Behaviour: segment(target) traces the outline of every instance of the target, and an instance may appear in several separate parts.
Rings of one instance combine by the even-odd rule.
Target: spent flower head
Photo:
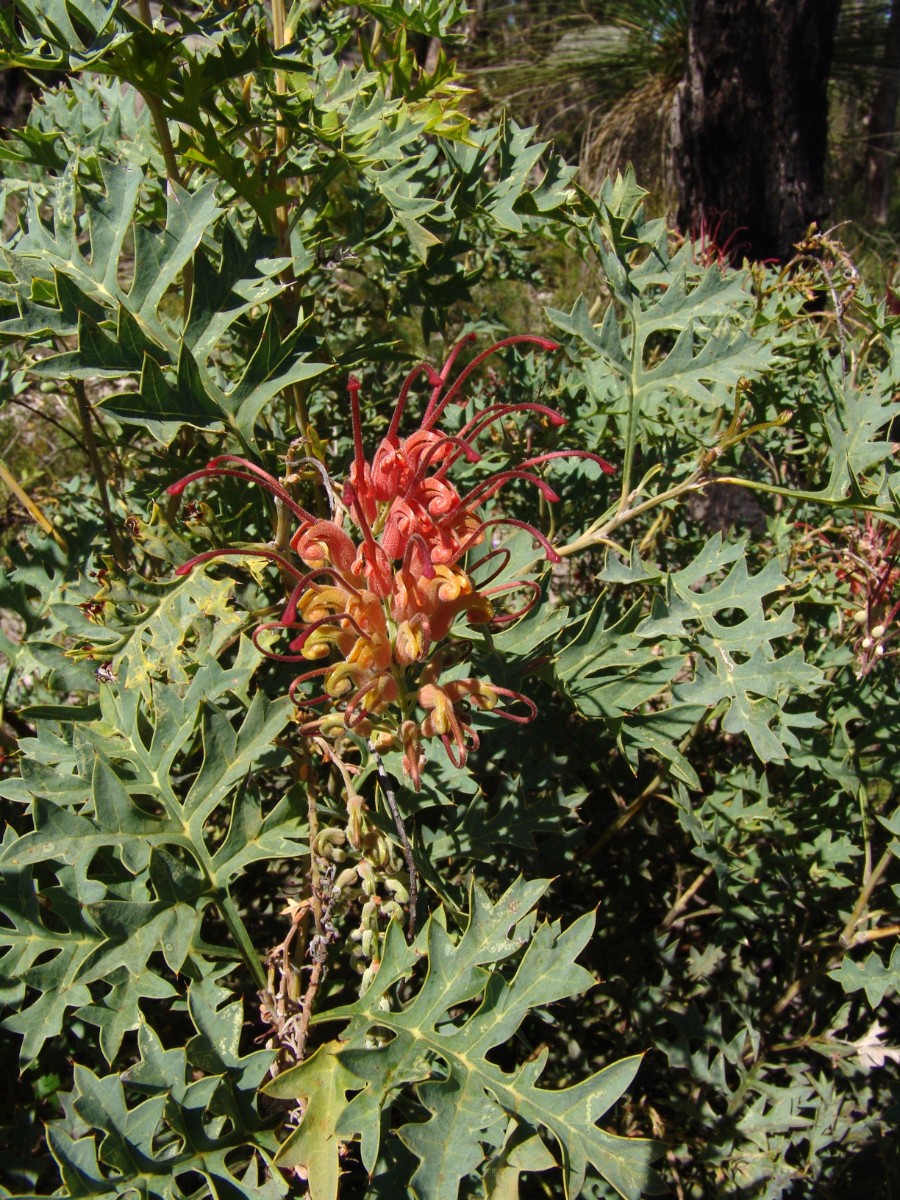
[[[299,728],[305,733],[337,738],[351,731],[401,749],[405,771],[418,791],[427,742],[437,738],[458,767],[479,742],[470,714],[485,709],[515,722],[530,722],[537,710],[529,698],[485,679],[457,677],[458,640],[450,636],[455,623],[497,628],[529,612],[540,592],[535,582],[524,580],[496,582],[511,557],[500,545],[492,545],[500,526],[527,530],[552,562],[560,559],[547,539],[537,528],[498,512],[493,502],[506,485],[517,481],[534,487],[548,503],[559,498],[537,470],[558,457],[587,457],[608,473],[613,469],[604,459],[584,450],[551,450],[485,476],[462,493],[450,477],[456,463],[479,464],[478,438],[490,427],[522,413],[560,427],[566,420],[554,409],[531,400],[487,404],[452,434],[440,426],[451,403],[466,404],[465,385],[486,358],[507,346],[524,343],[551,352],[557,345],[541,337],[522,335],[500,341],[480,353],[450,382],[457,357],[471,336],[455,345],[440,371],[422,362],[405,377],[386,433],[370,458],[366,455],[360,406],[361,383],[352,376],[348,384],[353,430],[353,460],[344,486],[336,487],[317,458],[296,462],[319,473],[332,507],[328,520],[309,512],[294,499],[288,486],[242,457],[223,455],[169,487],[172,496],[201,480],[227,475],[265,488],[296,522],[288,553],[275,546],[229,547],[202,552],[177,570],[183,575],[199,564],[220,557],[259,557],[277,564],[290,592],[280,617],[255,628],[253,642],[269,658],[302,666],[289,691],[305,715]],[[400,432],[410,392],[422,377],[430,390],[422,419],[411,433]],[[526,591],[530,599],[515,612],[503,611],[503,596]],[[315,680],[321,684],[320,695],[308,696],[302,689]],[[490,573],[476,584],[474,574],[486,566]]]

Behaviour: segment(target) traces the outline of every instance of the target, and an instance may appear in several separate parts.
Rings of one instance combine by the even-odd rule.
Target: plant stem
[[[138,89],[150,112],[166,167],[167,177],[183,188],[184,183],[180,173],[166,118],[159,97],[148,92]],[[138,0],[138,7],[141,20],[148,28],[152,28],[153,21],[149,0]]]
[[[306,751],[306,786],[309,830],[311,907],[315,929],[313,963],[307,988],[302,998],[296,1046],[298,1062],[304,1058],[309,1025],[316,996],[323,972],[325,959],[326,936],[323,926],[323,910],[321,888],[321,875],[316,844],[319,828],[315,788],[311,785],[313,777],[311,757]]]
[[[875,888],[887,869],[894,856],[891,850],[887,848],[864,882],[855,906],[838,939],[841,946],[847,948],[853,944],[855,929],[863,918],[871,896]]]
[[[284,0],[272,0],[273,47],[277,51],[284,46],[286,39],[286,18]],[[277,172],[287,141],[287,133],[280,110],[276,109],[275,119],[276,123],[275,134],[275,167]],[[287,243],[288,214],[286,206],[282,205],[277,208],[277,219],[279,234],[283,242]],[[286,94],[286,80],[283,72],[275,71],[275,90],[278,97]],[[287,253],[287,244],[284,249]]]
[[[663,930],[671,927],[697,892],[710,877],[715,869],[713,864],[708,864],[698,875],[691,884],[674,903],[669,910],[660,925]]]
[[[184,189],[185,181],[179,169],[177,158],[163,107],[159,97],[134,85],[146,104],[151,115],[165,165],[167,177],[170,182]],[[185,320],[190,309],[193,289],[193,263],[187,262],[182,271],[184,287],[183,310]],[[149,0],[137,0],[140,18],[148,28],[152,28],[153,19]]]
[[[824,976],[853,946],[889,936],[894,932],[900,932],[900,926],[891,926],[858,934],[853,933],[864,915],[873,891],[889,866],[894,856],[889,848],[884,853],[865,881],[853,910],[834,946],[804,975],[791,983],[776,1003],[764,1017],[764,1022],[770,1021],[781,1014],[805,988]]]
[[[267,978],[255,948],[236,906],[227,889],[223,887],[219,891],[215,902],[241,954],[242,959],[252,974],[257,990],[264,991],[267,986]]]
[[[637,373],[639,362],[639,349],[635,343],[632,358],[629,408],[627,420],[622,472],[622,486],[617,510],[620,514],[627,509],[631,499],[631,484],[636,446],[636,438],[640,405]],[[632,316],[632,331],[636,330],[638,306],[635,301]]]
[[[621,525],[641,514],[690,492],[702,490],[708,482],[698,470],[686,480],[631,507],[616,509],[608,519],[604,516],[598,522],[565,546],[556,548],[557,554],[562,558],[582,551],[594,545],[608,542],[610,534]],[[636,499],[636,495],[630,495],[627,499],[631,501]]]
[[[19,397],[10,397],[8,403],[24,408],[40,419],[56,427],[76,445],[86,456],[87,448],[79,438],[61,422],[40,409],[31,405]]]
[[[128,563],[128,558],[116,527],[110,503],[105,473],[98,449],[93,427],[91,407],[87,399],[85,388],[82,380],[73,380],[73,386],[85,447],[98,487],[109,539],[117,566],[124,571]]]
[[[892,924],[894,925],[880,927],[875,929],[864,931],[856,934],[853,940],[853,945],[859,945],[889,937],[900,935],[900,924]]]

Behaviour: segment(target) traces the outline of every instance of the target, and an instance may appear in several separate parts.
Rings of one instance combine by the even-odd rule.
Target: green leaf
[[[792,729],[813,727],[817,720],[811,713],[786,710],[788,698],[810,695],[822,682],[822,672],[807,662],[799,646],[780,654],[775,643],[796,633],[793,607],[776,608],[769,600],[788,583],[773,558],[755,576],[748,573],[743,541],[729,545],[716,533],[685,567],[669,574],[647,570],[635,555],[630,564],[612,562],[602,577],[618,584],[664,584],[663,593],[654,593],[650,615],[643,618],[643,601],[638,600],[614,625],[605,626],[605,604],[600,601],[557,660],[557,675],[584,714],[604,719],[624,746],[651,748],[668,760],[674,773],[695,788],[700,781],[676,744],[702,716],[720,704],[726,706],[722,724],[728,732],[745,734],[762,761],[783,760],[798,743]],[[688,653],[697,656],[693,677],[684,678]],[[650,700],[657,700],[651,713],[639,711]],[[663,709],[656,698],[669,695],[669,702]]]
[[[20,66],[30,70],[77,70],[94,63],[113,48],[124,43],[129,35],[114,26],[113,21],[119,7],[118,0],[50,0],[34,2],[18,0],[16,4],[2,10],[0,22],[0,67]]]
[[[91,1002],[90,989],[77,979],[85,961],[103,938],[74,894],[70,900],[60,888],[39,896],[28,866],[5,861],[0,866],[0,910],[3,914],[0,929],[0,945],[8,948],[0,961],[6,1002],[15,1002],[19,1010],[4,1021],[4,1027],[22,1035],[21,1057],[24,1063],[36,1057],[45,1040],[58,1034],[62,1029],[67,1008],[75,1008]],[[9,829],[4,842],[4,855],[9,856],[17,844]],[[38,994],[23,1004],[26,987]],[[55,851],[51,841],[44,852],[45,859]]]
[[[508,1138],[500,1151],[491,1158],[484,1172],[484,1200],[519,1200],[520,1177],[524,1172],[538,1173],[555,1167],[555,1161],[538,1135],[525,1132],[514,1122],[510,1122]]]
[[[148,972],[141,972],[140,976],[133,975],[126,965],[109,972],[104,978],[111,988],[98,1002],[82,1006],[76,1011],[76,1015],[98,1029],[100,1038],[100,1047],[106,1061],[112,1063],[118,1054],[125,1034],[138,1028],[142,1019],[140,1004],[141,999],[161,1000],[169,999],[177,995],[176,989],[158,976]]]
[[[548,885],[518,881],[494,904],[477,885],[472,890],[468,928],[455,943],[432,915],[413,948],[407,947],[396,923],[389,927],[380,970],[360,1001],[323,1015],[323,1019],[349,1021],[340,1041],[330,1043],[326,1053],[351,1074],[353,1085],[327,1061],[300,1064],[266,1085],[268,1094],[284,1099],[310,1095],[330,1075],[329,1103],[317,1109],[317,1140],[360,1137],[363,1162],[371,1172],[377,1160],[383,1125],[401,1089],[410,1088],[429,1115],[425,1121],[402,1124],[396,1134],[420,1161],[411,1183],[415,1196],[455,1198],[461,1182],[484,1160],[483,1143],[497,1122],[512,1121],[529,1133],[547,1129],[561,1149],[565,1195],[578,1195],[589,1163],[629,1200],[656,1186],[648,1162],[658,1148],[648,1141],[618,1138],[597,1128],[596,1122],[624,1092],[636,1072],[640,1059],[624,1060],[571,1087],[555,1090],[537,1087],[547,1054],[508,1072],[488,1059],[492,1047],[509,1043],[528,1011],[583,992],[594,981],[574,960],[590,937],[594,918],[585,916],[563,932],[557,923],[535,924],[533,906]],[[279,1163],[313,1165],[305,1120],[278,1151]],[[413,976],[419,955],[427,957],[427,973],[411,997],[398,1004],[391,1001],[393,984]],[[333,1159],[328,1160],[317,1179],[310,1175],[311,1192],[333,1200]],[[341,1098],[350,1086],[362,1088],[346,1105]],[[516,958],[515,968],[504,970],[503,963]]]
[[[787,584],[775,560],[771,560],[755,575],[749,576],[741,542],[729,547],[717,533],[686,567],[666,577],[665,599],[655,598],[650,616],[635,631],[645,639],[676,635],[693,642],[703,654],[693,681],[678,686],[677,695],[682,702],[712,707],[724,700],[729,707],[723,723],[730,732],[745,733],[762,761],[784,759],[796,742],[790,731],[791,724],[807,721],[803,714],[793,717],[782,708],[790,694],[809,695],[822,681],[821,671],[807,663],[799,646],[779,656],[772,642],[790,636],[796,629],[791,606],[778,611],[767,607],[766,599]],[[717,575],[724,567],[728,571],[721,581],[705,587],[709,577]]]
[[[365,0],[359,7],[385,24],[388,28],[407,27],[427,37],[445,37],[469,12],[465,0],[393,0],[381,3],[376,0]]]
[[[867,1001],[871,1008],[876,1009],[881,1005],[887,992],[893,989],[900,992],[900,945],[894,945],[889,963],[885,963],[875,951],[871,951],[863,963],[859,964],[848,955],[843,959],[839,968],[828,973],[830,977],[839,982],[845,992],[854,992],[861,989],[865,990]]]
[[[142,1021],[138,1036],[140,1060],[122,1075],[99,1076],[76,1064],[71,1108],[89,1135],[74,1139],[63,1122],[50,1122],[47,1131],[48,1143],[59,1167],[69,1195],[78,1197],[137,1194],[161,1200],[177,1200],[196,1193],[193,1184],[184,1192],[182,1183],[199,1175],[211,1195],[229,1200],[241,1200],[250,1195],[272,1200],[285,1195],[286,1184],[270,1164],[271,1138],[252,1106],[228,1105],[228,1122],[222,1118],[223,1089],[243,1086],[227,1065],[220,1076],[197,1077],[182,1046],[166,1051],[152,1029]],[[211,1019],[233,1024],[233,1010],[241,1005],[228,1005]],[[271,1054],[260,1052],[253,1056],[271,1062]],[[128,1103],[135,1091],[140,1097],[137,1104]]]
[[[144,427],[163,445],[169,445],[183,426],[213,431],[222,429],[223,413],[203,387],[191,386],[185,391],[169,382],[155,357],[148,354],[144,357],[140,378],[139,391],[135,393],[124,392],[107,398],[102,406],[119,421]]]
[[[44,1040],[61,1031],[68,1010],[75,1009],[100,1029],[101,1050],[113,1058],[126,1031],[137,1027],[142,998],[159,999],[172,995],[168,972],[181,972],[190,956],[207,952],[200,928],[206,907],[215,904],[251,965],[257,960],[229,895],[230,882],[255,861],[293,856],[306,830],[306,803],[293,792],[266,806],[249,782],[251,771],[267,756],[291,709],[290,700],[268,702],[262,692],[241,703],[260,658],[247,638],[223,667],[216,658],[231,641],[234,613],[224,605],[230,586],[196,576],[191,586],[168,589],[135,629],[116,663],[120,683],[103,686],[99,719],[78,723],[77,747],[42,733],[43,761],[26,763],[22,781],[8,781],[8,793],[32,801],[34,828],[17,839],[10,830],[0,855],[8,928],[0,930],[0,942],[11,948],[4,960],[20,981],[17,1003],[23,1003],[25,985],[39,993],[7,1025],[24,1036],[23,1056],[33,1058]],[[49,925],[45,924],[30,873],[55,874]],[[216,834],[210,843],[209,822],[216,821]]]
[[[358,1089],[360,1082],[357,1076],[341,1062],[342,1042],[328,1042],[318,1048],[303,1064],[302,1072],[293,1073],[294,1084],[289,1093],[270,1083],[264,1090],[271,1094],[288,1095],[304,1104],[302,1124],[279,1150],[277,1161],[300,1171],[307,1180],[311,1200],[337,1200],[340,1175],[340,1152],[343,1138],[336,1132],[347,1103],[347,1092]]]
[[[859,479],[875,475],[876,480],[882,473],[874,470],[893,455],[891,443],[884,433],[896,413],[892,394],[890,374],[888,370],[870,381],[867,387],[858,387],[840,380],[833,381],[838,403],[825,410],[824,419],[832,454],[832,469],[828,484],[823,490],[823,497],[841,501],[848,493],[862,499]]]
[[[262,409],[274,397],[290,385],[316,377],[329,369],[328,363],[306,361],[307,349],[301,349],[304,339],[302,327],[295,330],[285,338],[279,336],[274,313],[270,310],[256,348],[239,381],[232,390],[224,395],[221,402],[223,408],[233,420],[234,427],[249,441],[253,438],[254,424]]]
[[[649,750],[668,762],[674,775],[695,789],[700,784],[696,772],[678,748],[678,743],[704,714],[704,705],[674,701],[670,694],[673,677],[683,670],[684,650],[674,645],[665,647],[676,652],[665,653],[658,639],[643,637],[639,627],[644,609],[639,600],[620,618],[607,626],[605,602],[601,600],[581,623],[576,637],[559,653],[555,666],[556,675],[572,700],[586,717],[603,720],[630,762],[635,765],[639,752]],[[652,708],[644,709],[650,700],[655,702]],[[668,703],[660,705],[661,698],[668,698]],[[641,572],[641,580],[651,578]]]

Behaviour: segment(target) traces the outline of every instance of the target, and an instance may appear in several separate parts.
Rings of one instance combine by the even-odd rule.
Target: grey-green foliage
[[[536,922],[534,910],[547,882],[518,880],[493,903],[477,885],[470,896],[468,925],[456,943],[434,913],[413,946],[406,945],[396,923],[390,927],[377,977],[358,1002],[326,1013],[323,1019],[349,1022],[337,1040],[323,1044],[309,1060],[281,1075],[264,1089],[273,1097],[306,1101],[305,1118],[279,1151],[278,1161],[307,1171],[313,1196],[328,1200],[337,1196],[340,1139],[360,1138],[362,1160],[370,1175],[377,1171],[384,1118],[410,1088],[428,1116],[399,1126],[398,1136],[419,1162],[409,1182],[416,1197],[457,1197],[461,1183],[476,1170],[496,1171],[520,1130],[530,1135],[546,1129],[556,1143],[567,1196],[581,1193],[588,1163],[628,1199],[656,1190],[657,1179],[648,1164],[659,1148],[652,1143],[612,1136],[595,1126],[632,1081],[639,1059],[623,1060],[569,1087],[537,1086],[549,1058],[546,1051],[509,1071],[490,1061],[489,1052],[511,1042],[528,1012],[585,991],[594,981],[574,960],[591,936],[594,918],[588,914],[563,932],[558,923]],[[423,967],[427,963],[425,978],[410,999],[397,986]]]
[[[31,806],[34,829],[18,837],[8,827],[0,860],[5,900],[4,974],[15,981],[16,1012],[5,1024],[22,1035],[22,1060],[29,1061],[64,1027],[69,1009],[97,1027],[105,1060],[114,1062],[125,1034],[139,1025],[141,998],[174,998],[173,977],[210,951],[200,929],[206,907],[216,905],[236,936],[246,938],[229,890],[250,862],[297,853],[306,827],[290,795],[266,813],[249,777],[286,723],[288,704],[246,694],[258,660],[244,648],[226,669],[217,661],[229,627],[196,616],[196,605],[186,621],[170,595],[157,612],[155,648],[163,661],[172,661],[170,642],[192,640],[190,620],[200,623],[200,636],[184,654],[182,678],[171,680],[163,667],[139,659],[144,669],[130,672],[131,656],[141,644],[139,633],[116,659],[118,685],[102,685],[98,718],[69,725],[64,739],[43,728],[19,777],[0,784],[6,799]],[[177,585],[212,613],[223,606],[227,590],[199,579]],[[213,843],[209,827],[214,819],[218,831]]]
[[[798,629],[790,605],[767,616],[764,602],[788,584],[774,560],[752,577],[748,575],[744,543],[725,544],[717,533],[687,565],[674,573],[651,573],[637,557],[629,564],[612,562],[603,574],[603,581],[618,585],[652,585],[651,610],[642,620],[634,609],[609,630],[592,619],[558,658],[557,669],[561,680],[569,685],[575,700],[586,714],[619,721],[660,691],[660,680],[668,684],[680,664],[680,655],[696,654],[693,678],[680,678],[664,716],[670,741],[678,719],[684,732],[704,713],[717,708],[724,713],[723,727],[731,733],[745,733],[762,761],[782,760],[797,742],[789,730],[792,724],[808,727],[815,717],[784,711],[786,698],[814,693],[822,674],[806,662],[799,647],[780,654],[772,642],[788,638]],[[639,740],[664,719],[660,715],[628,731]]]
[[[75,1066],[74,1089],[68,1100],[66,1119],[48,1128],[48,1141],[68,1196],[119,1196],[135,1192],[149,1197],[176,1198],[193,1194],[197,1177],[203,1180],[208,1194],[219,1197],[260,1196],[270,1200],[286,1195],[286,1185],[270,1164],[277,1144],[273,1131],[256,1114],[255,1094],[272,1063],[272,1053],[261,1049],[242,1056],[239,1046],[243,1017],[243,1004],[228,999],[230,992],[217,985],[213,973],[198,977],[189,990],[188,1007],[196,1032],[187,1045],[167,1050],[151,1027],[141,1020],[137,1039],[139,1058],[124,1072],[99,1076],[87,1068]]]
[[[267,452],[296,432],[272,402],[331,370],[389,354],[393,320],[415,306],[425,335],[446,324],[446,313],[495,262],[497,244],[537,228],[571,199],[571,171],[512,121],[477,129],[461,111],[452,68],[443,58],[429,78],[406,47],[406,29],[442,37],[461,14],[455,3],[364,5],[383,24],[386,57],[343,54],[360,24],[347,14],[295,9],[295,39],[276,54],[259,7],[228,14],[165,11],[152,29],[124,4],[22,3],[0,13],[3,65],[97,72],[40,99],[27,127],[3,147],[5,229],[0,254],[0,337],[30,354],[30,379],[90,399],[118,450],[137,449],[113,487],[105,534],[85,520],[66,534],[72,548],[17,561],[2,598],[25,617],[24,643],[8,640],[7,695],[34,726],[17,776],[0,782],[14,813],[0,852],[5,1031],[18,1039],[23,1066],[36,1069],[75,1037],[84,1042],[61,1113],[48,1112],[47,1143],[59,1168],[59,1195],[278,1196],[289,1178],[272,1166],[277,1134],[257,1109],[256,1092],[274,1056],[238,1046],[246,1008],[216,981],[232,963],[237,987],[263,989],[277,897],[294,861],[309,854],[306,804],[283,733],[292,706],[271,697],[235,604],[235,581],[198,574],[171,584],[172,570],[192,552],[148,501],[184,464],[167,446],[196,447],[198,465],[215,452]],[[464,1131],[467,1108],[458,1109],[459,1153],[497,1195],[517,1190],[521,1172],[555,1165],[536,1130],[548,1121],[568,1186],[579,1191],[588,1161],[637,1195],[652,1147],[608,1135],[594,1125],[629,1084],[637,1059],[568,1088],[536,1087],[541,1063],[521,1066],[484,1129]],[[584,989],[593,977],[573,962],[591,922],[537,928],[501,1020],[498,964],[526,941],[530,887],[516,942],[478,943],[478,968],[465,960],[475,930],[441,960],[448,997],[472,999],[479,983],[483,1050],[511,1037],[531,1010]],[[526,849],[566,806],[542,801],[524,818],[511,796],[498,810],[493,834]],[[462,821],[450,846],[433,846],[434,861],[484,855],[483,832]],[[380,325],[343,300],[349,271],[364,275],[383,308]],[[127,517],[131,574],[103,557]],[[44,1165],[15,1164],[18,1180],[54,1187]],[[515,1088],[530,1089],[530,1112],[510,1130]],[[312,399],[313,418],[330,430],[336,417],[322,396]],[[485,1059],[478,1078],[490,1089],[506,1077]],[[368,993],[371,1002],[394,982],[387,972]],[[262,527],[258,511],[241,530],[246,539]],[[275,115],[289,135],[275,154]],[[435,1164],[441,1179],[459,1179],[452,1164]],[[394,925],[387,952],[403,958]],[[281,90],[277,70],[287,71],[295,85]]]
[[[49,378],[140,378],[139,393],[118,395],[106,401],[108,410],[119,419],[148,429],[167,443],[183,425],[219,430],[227,422],[243,440],[251,440],[258,413],[285,387],[322,373],[328,364],[308,360],[299,330],[281,339],[270,320],[259,322],[259,346],[231,387],[223,387],[209,358],[232,324],[252,309],[264,309],[284,288],[274,277],[286,262],[266,258],[258,236],[245,246],[227,226],[221,233],[221,260],[215,269],[197,249],[222,211],[216,204],[212,182],[192,193],[177,188],[167,199],[165,224],[155,229],[134,222],[144,176],[139,167],[99,162],[100,187],[77,194],[78,158],[69,163],[50,192],[52,226],[45,225],[33,199],[26,232],[3,257],[16,283],[6,286],[7,298],[17,302],[21,316],[0,324],[0,333],[22,337],[77,336],[77,349],[50,356],[41,363],[38,373]],[[196,271],[190,311],[185,322],[160,314],[160,307],[189,262]],[[125,268],[130,277],[126,286],[119,279]],[[120,263],[133,236],[125,267]]]
[[[29,382],[88,398],[110,477],[105,521],[94,466],[59,486],[28,480],[60,539],[34,538],[11,557],[0,605],[21,618],[24,639],[0,629],[5,710],[35,727],[0,790],[12,813],[0,853],[5,1025],[29,1079],[66,1078],[32,1107],[31,1145],[41,1117],[61,1176],[15,1163],[20,1194],[268,1197],[308,1189],[313,1196],[515,1197],[539,1186],[606,1198],[652,1190],[654,1143],[620,1134],[663,1132],[669,1179],[687,1195],[809,1196],[841,1179],[848,1145],[875,1153],[890,1103],[881,1068],[896,1050],[866,1027],[894,1004],[898,976],[889,938],[898,898],[883,887],[854,926],[856,905],[894,863],[897,702],[890,657],[858,678],[864,589],[891,558],[858,572],[859,555],[888,546],[900,479],[889,431],[900,374],[898,321],[862,289],[844,325],[809,315],[808,295],[831,296],[819,277],[710,266],[643,211],[643,193],[629,172],[590,197],[573,188],[572,169],[511,120],[478,124],[463,107],[450,62],[419,70],[412,36],[445,38],[462,11],[455,2],[293,6],[289,44],[275,50],[259,6],[170,11],[151,29],[126,4],[21,0],[0,11],[0,63],[93,71],[40,99],[27,127],[0,147],[6,220],[0,257],[0,329],[16,379],[0,396],[12,406]],[[565,345],[548,367],[523,356],[474,389],[457,429],[486,402],[543,398],[567,410],[568,430],[510,421],[478,445],[491,465],[571,445],[599,451],[616,469],[556,458],[557,523],[512,481],[502,511],[538,524],[568,556],[539,582],[540,605],[496,634],[460,626],[458,653],[539,703],[528,729],[473,713],[483,750],[463,768],[432,754],[415,801],[400,791],[424,896],[414,945],[387,923],[380,969],[361,998],[351,931],[362,896],[333,897],[335,927],[305,1061],[267,1086],[286,1109],[256,1095],[275,1059],[249,1043],[276,1035],[249,991],[267,989],[292,921],[283,898],[309,894],[308,750],[292,726],[286,672],[262,661],[245,633],[278,598],[279,584],[229,562],[173,583],[173,571],[201,547],[268,543],[279,517],[238,480],[191,492],[186,527],[160,493],[174,479],[223,452],[274,465],[298,438],[340,473],[351,455],[342,385],[348,370],[378,364],[363,392],[367,447],[383,427],[390,388],[423,337],[504,326],[514,277],[541,283],[534,259],[565,244],[602,273],[604,292],[548,312]],[[753,528],[736,535],[690,508],[715,483],[760,497]],[[350,753],[375,835],[396,838],[375,758],[362,738]],[[519,531],[482,571],[498,588],[533,571],[541,552]],[[343,831],[343,784],[318,796],[320,819]],[[301,918],[294,968],[311,978]],[[512,878],[560,875],[537,917],[545,886]],[[394,748],[380,763],[399,782],[402,755]],[[109,547],[124,526],[130,538],[116,564]],[[500,287],[493,312],[479,284]],[[317,484],[297,474],[311,506]],[[173,144],[158,145],[160,114]]]

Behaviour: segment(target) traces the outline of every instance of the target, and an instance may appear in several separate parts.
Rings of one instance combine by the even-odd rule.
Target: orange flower
[[[490,711],[517,722],[531,721],[537,710],[528,698],[485,680],[443,678],[455,658],[446,640],[461,616],[470,626],[503,624],[525,614],[540,594],[532,581],[477,586],[463,562],[467,552],[485,541],[488,529],[503,524],[528,530],[552,562],[560,560],[543,534],[523,522],[481,511],[513,479],[533,485],[551,503],[559,498],[534,469],[560,456],[591,458],[607,473],[613,469],[595,454],[574,450],[555,451],[530,458],[517,466],[485,477],[462,496],[448,475],[462,457],[472,464],[482,461],[474,442],[493,423],[520,413],[539,416],[556,427],[566,422],[555,410],[529,401],[488,405],[453,435],[437,428],[449,404],[462,400],[463,386],[483,361],[505,346],[527,342],[549,352],[557,347],[546,339],[526,335],[506,339],[477,355],[448,388],[452,368],[468,337],[454,347],[441,371],[420,363],[404,381],[386,434],[369,461],[365,455],[357,379],[349,381],[355,455],[338,503],[327,475],[324,480],[334,503],[330,520],[319,519],[295,502],[286,486],[245,459],[222,455],[167,489],[174,496],[198,480],[224,475],[256,483],[268,490],[298,521],[290,545],[296,561],[274,550],[227,548],[202,553],[177,570],[179,575],[212,558],[254,556],[272,561],[293,588],[279,620],[259,625],[252,637],[260,651],[275,660],[314,666],[296,677],[289,692],[302,708],[326,704],[324,715],[303,720],[300,731],[332,737],[350,731],[390,738],[403,751],[403,765],[416,791],[420,786],[426,740],[439,739],[452,762],[460,767],[480,740],[469,719],[472,710]],[[419,429],[402,438],[399,431],[410,390],[422,374],[432,389]],[[506,591],[531,591],[530,601],[518,612],[496,612],[497,599]],[[319,697],[300,697],[299,688],[317,677],[325,689]],[[290,635],[286,650],[278,651],[269,644],[272,635]],[[503,548],[492,548],[477,566],[497,556],[504,567]],[[321,462],[302,460],[321,473]]]

